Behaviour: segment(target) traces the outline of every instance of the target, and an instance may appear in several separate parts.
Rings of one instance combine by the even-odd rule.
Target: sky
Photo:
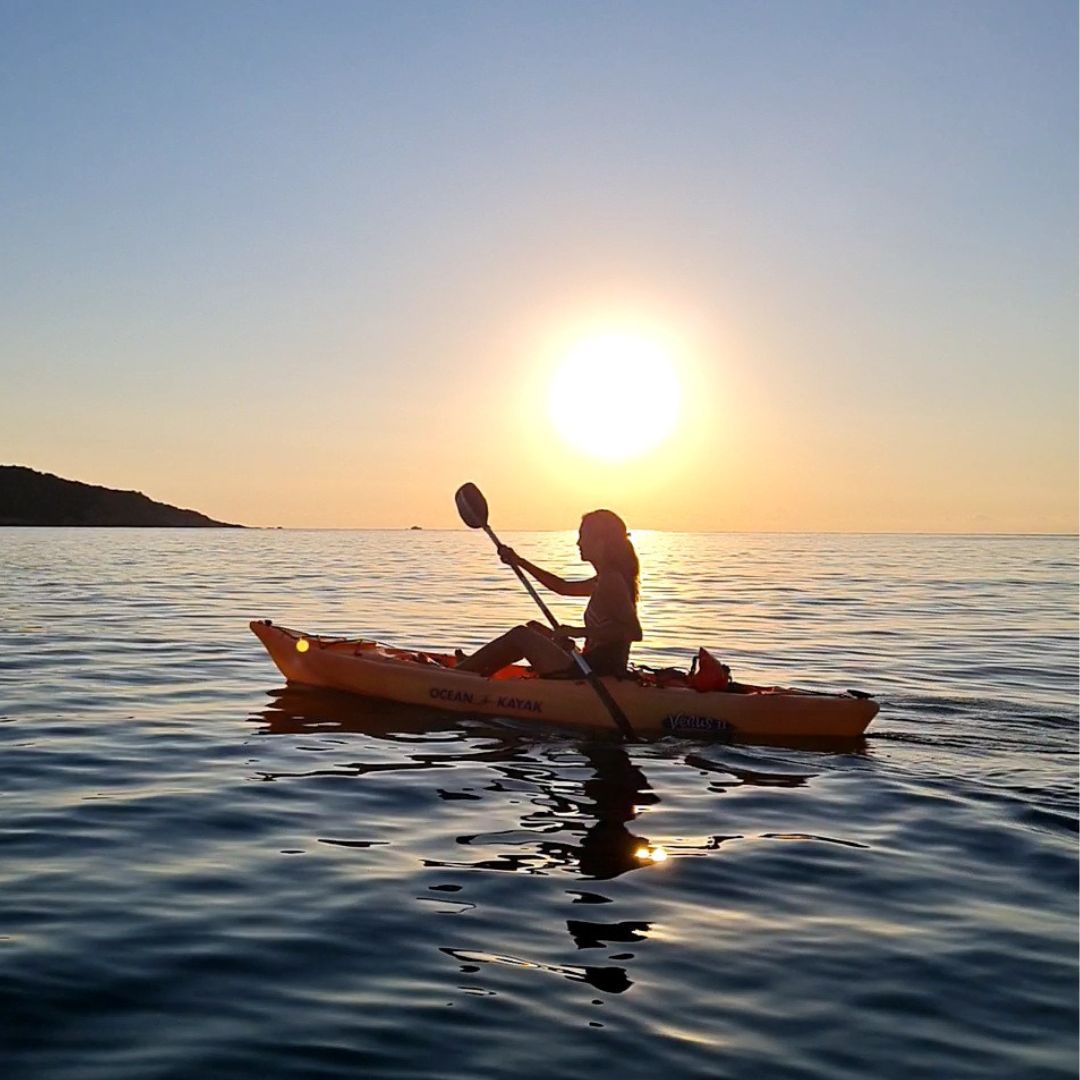
[[[466,480],[482,487],[499,529],[574,528],[582,511],[608,505],[638,529],[1076,533],[1078,516],[1077,9],[1072,0],[882,0],[487,2],[66,2],[0,0],[0,99],[3,119],[0,224],[0,461],[147,495],[240,524],[298,527],[458,527],[452,492]],[[557,371],[580,343],[611,336],[648,343],[666,357],[680,390],[678,419],[666,439],[634,459],[601,459],[568,442],[549,401]],[[576,408],[599,426],[659,397],[659,381],[619,376],[582,387]]]

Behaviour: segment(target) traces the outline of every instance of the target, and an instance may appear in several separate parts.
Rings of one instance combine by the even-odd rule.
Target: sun
[[[559,435],[572,447],[591,456],[610,461],[621,461],[638,457],[659,445],[673,432],[678,421],[682,396],[679,378],[669,351],[663,345],[646,337],[629,334],[609,334],[582,339],[566,352],[550,384],[549,399],[550,418]]]

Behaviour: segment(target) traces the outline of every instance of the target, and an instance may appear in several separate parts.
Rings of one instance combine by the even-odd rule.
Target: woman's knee
[[[520,624],[511,628],[505,635],[508,639],[516,644],[523,644],[531,639],[535,638],[535,632],[527,624]]]

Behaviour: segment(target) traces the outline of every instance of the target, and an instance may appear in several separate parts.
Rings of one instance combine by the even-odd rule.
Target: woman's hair
[[[606,509],[598,509],[585,514],[580,525],[594,531],[603,541],[606,560],[618,572],[624,577],[636,605],[639,593],[639,561],[624,521],[615,513]]]

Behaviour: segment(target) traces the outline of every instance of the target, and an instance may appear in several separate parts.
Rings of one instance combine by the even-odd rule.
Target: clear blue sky
[[[123,488],[247,523],[313,525],[455,524],[450,494],[466,478],[498,497],[505,527],[571,527],[588,504],[615,504],[639,527],[1075,531],[1077,514],[1077,12],[1075,2],[863,2],[59,3],[0,0],[4,161],[0,174],[0,460]],[[556,441],[543,392],[559,343],[595,325],[677,337],[688,403],[680,442],[654,461],[618,467],[579,459]]]

